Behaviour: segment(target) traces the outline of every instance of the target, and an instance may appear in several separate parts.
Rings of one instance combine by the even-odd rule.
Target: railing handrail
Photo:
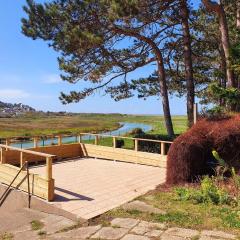
[[[11,182],[8,186],[7,188],[1,196],[0,199],[0,208],[6,198],[7,194],[15,181],[19,175],[23,170],[26,166],[26,172],[28,188],[28,206],[30,209],[30,200],[31,196],[30,193],[30,189],[29,172],[29,168],[27,160],[21,167]]]
[[[168,143],[170,144],[174,143],[170,141],[158,140],[151,139],[139,138],[130,137],[122,136],[112,135],[102,134],[86,133],[81,133],[78,135],[82,135],[99,136],[117,138],[128,139],[133,140],[146,141],[153,142],[162,143],[160,142],[164,143]]]
[[[67,137],[77,137],[81,135],[84,136],[84,135],[93,136],[107,137],[123,139],[135,140],[151,142],[162,143],[172,144],[174,142],[170,141],[161,140],[149,139],[141,138],[131,137],[115,135],[111,135],[102,133],[78,133],[74,134],[57,134],[38,136],[32,136],[28,138],[33,139],[35,139],[33,138],[40,140],[46,138],[50,138]],[[9,140],[19,138],[26,138],[23,136],[21,137],[15,137],[1,138],[4,139]],[[1,143],[0,145],[1,147]]]
[[[7,145],[1,144],[0,143],[0,148],[3,148],[12,150],[21,152],[34,155],[45,157],[48,158],[46,157],[50,157],[52,158],[57,156],[55,155],[53,155],[40,152],[32,151],[33,150],[22,149],[15,147]]]

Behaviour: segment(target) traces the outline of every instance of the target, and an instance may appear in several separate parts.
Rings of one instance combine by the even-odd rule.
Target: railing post
[[[1,157],[0,155],[1,164],[7,163],[6,162],[5,149],[3,148],[2,147],[0,153]]]
[[[194,124],[198,123],[197,122],[198,116],[198,105],[196,102],[194,105],[194,113],[193,111],[194,119]]]
[[[51,139],[51,144],[53,147],[54,143],[54,136],[52,134]]]
[[[61,146],[62,144],[62,135],[59,135],[58,138],[58,145]]]
[[[8,146],[10,145],[10,139],[7,138],[6,141],[5,145]],[[6,150],[7,151],[8,151],[7,147]]]
[[[117,146],[116,141],[116,137],[112,137],[113,141],[113,147],[116,148],[117,147],[116,144]]]
[[[78,143],[82,143],[82,135],[81,132],[78,136]]]
[[[97,135],[95,135],[95,145],[98,145],[99,143],[99,136]]]
[[[52,157],[46,157],[46,178],[49,182],[52,178]]]
[[[52,177],[52,157],[46,157],[46,178],[48,182],[48,193],[47,200],[49,201],[53,200],[54,196],[54,179]]]
[[[38,146],[38,138],[36,137],[34,137],[34,148],[37,148]]]
[[[25,162],[24,155],[23,157],[23,152],[20,152],[20,168],[22,168]]]
[[[135,139],[135,151],[138,151],[138,144],[139,140],[137,139]]]
[[[161,142],[161,155],[166,155],[165,142]]]

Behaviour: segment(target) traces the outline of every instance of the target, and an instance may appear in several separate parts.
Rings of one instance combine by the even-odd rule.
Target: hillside
[[[37,111],[33,108],[27,105],[25,105],[21,103],[14,103],[16,104],[9,103],[5,103],[1,101],[0,102],[0,117],[11,117],[18,116],[24,114],[28,112],[35,112]]]

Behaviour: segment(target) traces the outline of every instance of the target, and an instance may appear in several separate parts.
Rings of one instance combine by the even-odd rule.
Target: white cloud
[[[11,100],[16,100],[26,98],[30,96],[30,94],[23,90],[19,89],[0,89],[0,100],[6,101]]]
[[[45,75],[43,78],[43,82],[45,83],[52,84],[58,83],[62,81],[59,75],[57,74],[47,74],[49,75]]]

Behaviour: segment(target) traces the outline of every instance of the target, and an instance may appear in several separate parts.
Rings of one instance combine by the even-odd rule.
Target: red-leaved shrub
[[[168,153],[167,170],[167,183],[172,184],[186,182],[190,182],[202,175],[214,173],[210,163],[216,161],[212,155],[212,151],[214,148],[230,167],[234,167],[238,172],[240,169],[240,115],[237,115],[230,118],[211,120],[205,119],[201,120],[185,133],[178,137],[171,146]]]

